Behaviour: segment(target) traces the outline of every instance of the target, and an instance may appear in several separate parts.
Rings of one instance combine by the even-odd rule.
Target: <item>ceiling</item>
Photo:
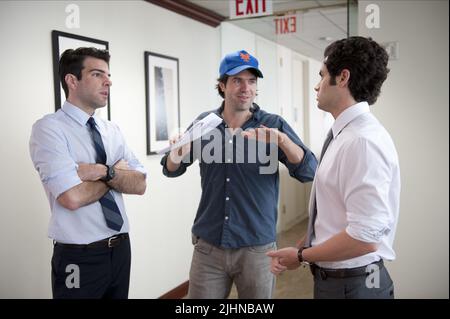
[[[318,60],[322,60],[324,48],[332,41],[347,37],[347,0],[288,0],[290,1],[276,0],[273,1],[273,15],[271,16],[229,20],[229,0],[189,0],[188,1],[225,17],[227,21],[272,41],[285,46],[304,55],[312,57]],[[274,20],[286,14],[297,14],[297,32],[279,35],[275,33],[276,28]]]

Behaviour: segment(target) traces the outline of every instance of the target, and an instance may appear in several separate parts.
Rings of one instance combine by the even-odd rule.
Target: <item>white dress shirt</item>
[[[350,107],[340,114],[332,126],[333,138],[317,170],[314,182],[316,188],[317,214],[315,225],[315,237],[312,242],[312,246],[318,245],[344,230],[353,238],[364,242],[378,243],[378,250],[373,253],[338,262],[317,262],[320,267],[337,269],[358,267],[366,265],[380,259],[392,260],[396,258],[393,248],[393,243],[399,212],[400,186],[400,174],[398,156],[393,142],[389,134],[369,110],[369,105],[365,102],[360,102]]]
[[[55,113],[44,116],[33,125],[30,141],[30,152],[33,163],[39,174],[50,204],[52,214],[49,225],[48,236],[60,243],[86,244],[112,236],[119,233],[107,227],[100,203],[97,201],[73,211],[67,209],[60,205],[57,199],[60,194],[82,183],[77,173],[78,163],[96,163],[96,153],[90,131],[86,123],[90,116],[79,108],[67,102]],[[97,127],[101,135],[107,156],[107,165],[113,165],[120,160],[126,160],[130,168],[146,174],[145,170],[128,147],[117,125],[94,115]],[[129,231],[129,225],[121,192],[111,191],[124,220],[120,233],[125,233]]]

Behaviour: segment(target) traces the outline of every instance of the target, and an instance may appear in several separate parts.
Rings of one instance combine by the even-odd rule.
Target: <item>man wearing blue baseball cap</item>
[[[201,114],[196,120],[202,119],[213,112],[224,120],[214,131],[191,143],[173,150],[162,158],[163,174],[169,177],[181,176],[195,160],[199,160],[201,177],[202,195],[192,230],[194,250],[190,273],[188,298],[227,298],[234,281],[240,298],[272,298],[275,280],[271,271],[271,260],[265,256],[267,252],[276,249],[276,229],[279,183],[278,162],[282,162],[289,170],[291,176],[302,182],[307,182],[313,179],[317,163],[315,156],[302,142],[285,120],[279,116],[265,112],[254,101],[257,89],[257,79],[263,77],[257,59],[245,51],[241,50],[225,56],[220,65],[217,88],[224,101],[218,109]],[[171,144],[177,143],[178,138],[173,138]]]
[[[229,76],[235,75],[245,70],[250,70],[254,72],[257,77],[263,78],[263,74],[258,68],[259,63],[258,63],[257,59],[242,49],[241,51],[234,52],[229,54],[222,60],[219,71],[221,77],[225,75],[225,74]]]

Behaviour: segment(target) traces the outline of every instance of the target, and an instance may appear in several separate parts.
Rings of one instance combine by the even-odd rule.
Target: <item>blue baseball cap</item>
[[[221,78],[224,74],[231,75],[235,75],[244,70],[249,69],[254,69],[259,77],[263,78],[263,74],[258,67],[259,64],[257,59],[248,53],[244,50],[239,50],[241,51],[234,52],[226,55],[223,59],[220,65],[219,72]]]

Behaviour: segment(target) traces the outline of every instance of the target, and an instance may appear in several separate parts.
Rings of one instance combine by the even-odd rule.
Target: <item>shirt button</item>
[[[226,201],[229,201],[229,197],[226,197]]]
[[[227,159],[227,160],[230,164],[231,160],[231,159]]]
[[[226,181],[229,182],[230,180],[230,178],[226,178]]]
[[[234,142],[230,139],[229,142],[230,144]]]
[[[230,218],[227,216],[225,216],[225,220],[228,220]]]

